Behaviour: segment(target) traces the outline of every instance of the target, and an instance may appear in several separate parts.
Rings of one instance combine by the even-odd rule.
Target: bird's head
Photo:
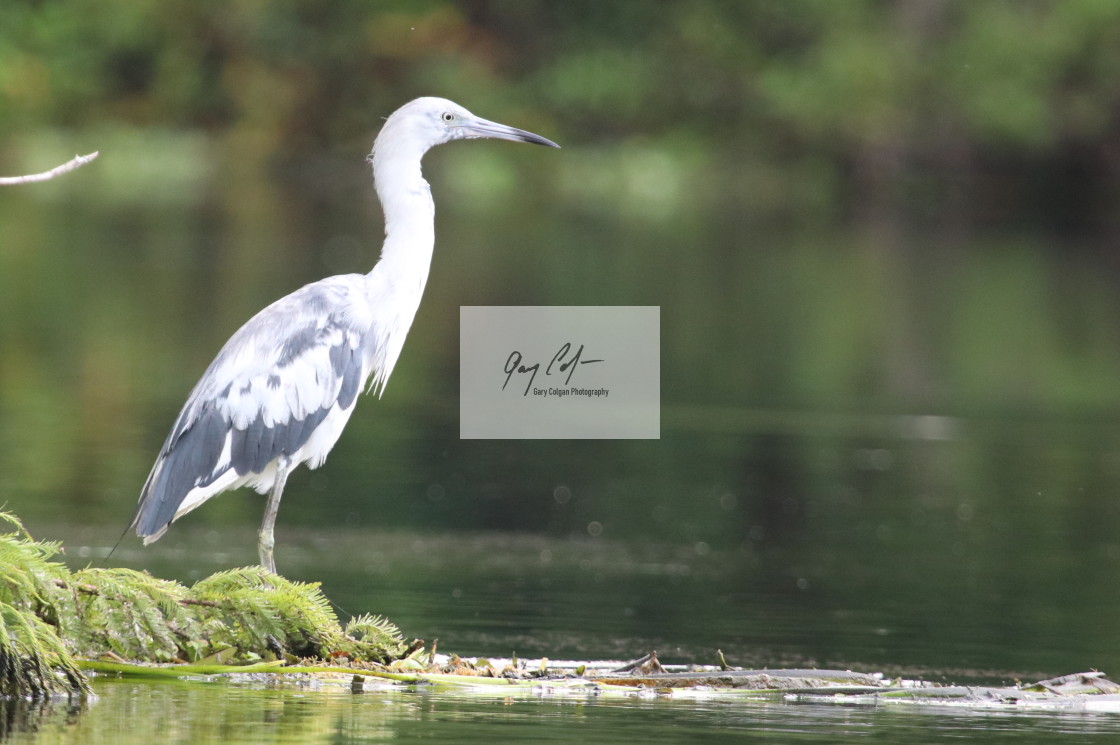
[[[432,147],[458,139],[490,138],[532,143],[559,148],[557,144],[541,136],[519,129],[477,117],[461,106],[447,99],[432,97],[414,99],[400,108],[389,117],[375,141],[374,154],[384,147],[417,150],[422,154]]]

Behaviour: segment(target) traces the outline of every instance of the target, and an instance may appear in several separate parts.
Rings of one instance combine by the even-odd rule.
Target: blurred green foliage
[[[101,149],[99,161],[52,183],[0,192],[0,499],[32,520],[71,504],[77,519],[124,521],[174,414],[208,361],[238,325],[276,297],[325,274],[369,270],[381,230],[362,159],[383,116],[417,95],[446,95],[483,116],[542,133],[564,145],[558,153],[495,144],[440,148],[426,162],[437,201],[437,250],[427,296],[385,397],[363,403],[324,471],[297,473],[281,519],[369,522],[576,531],[596,520],[618,535],[661,531],[690,540],[736,541],[779,494],[805,495],[845,470],[819,463],[819,451],[858,452],[876,415],[1109,415],[1120,410],[1120,306],[1115,288],[1120,180],[1120,4],[1111,0],[612,0],[395,0],[226,0],[6,0],[0,4],[0,174],[42,171],[80,152]],[[662,306],[664,437],[660,443],[464,443],[456,439],[457,306],[469,304],[649,304]],[[259,519],[256,501],[224,497],[192,520]],[[953,468],[942,492],[989,493],[996,474]],[[1117,443],[1093,436],[1089,460],[1102,482],[1116,479]],[[797,455],[776,463],[772,438],[821,432],[838,439],[787,447]],[[1034,463],[1037,445],[1015,441],[1008,463]],[[1072,469],[1045,474],[1046,483],[1067,483]]]
[[[0,7],[0,159],[8,171],[31,167],[18,150],[19,134],[59,128],[73,132],[126,127],[202,131],[223,143],[229,168],[247,168],[263,160],[296,159],[368,137],[384,114],[418,93],[449,95],[477,108],[549,130],[570,144],[629,140],[670,158],[724,165],[710,190],[735,202],[760,190],[756,181],[769,180],[770,199],[746,208],[792,211],[798,218],[903,207],[935,220],[936,187],[954,189],[957,209],[981,221],[1012,207],[1001,190],[1020,196],[1023,177],[1048,181],[1025,207],[1038,208],[1052,194],[1085,192],[1085,179],[1115,181],[1120,94],[1113,82],[1120,71],[1120,6],[1109,0],[862,0],[617,2],[517,0],[363,2],[136,0],[9,0]],[[1105,220],[1103,199],[1085,206],[1065,202],[1078,218]]]

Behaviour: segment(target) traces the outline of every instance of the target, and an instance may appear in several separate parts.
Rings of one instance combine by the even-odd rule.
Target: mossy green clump
[[[71,573],[65,565],[51,560],[61,550],[58,543],[33,541],[15,516],[0,511],[0,521],[13,529],[0,537],[0,696],[38,696],[87,691],[75,658],[95,659],[107,656],[129,662],[157,663],[208,662],[226,664],[278,660],[345,658],[352,661],[389,662],[403,654],[406,648],[398,629],[384,619],[368,616],[355,617],[343,630],[318,583],[295,583],[255,566],[217,573],[189,587],[135,570],[115,568],[89,568]]]
[[[64,693],[88,693],[88,684],[74,660],[53,627],[34,615],[0,601],[0,697],[21,696],[39,697]]]
[[[16,517],[0,511],[0,524],[7,524],[13,531],[0,536],[0,697],[19,696],[39,697],[63,693],[86,693],[88,685],[53,622],[54,599],[61,596],[60,583],[68,573],[65,566],[48,560],[59,551],[59,544],[33,541]]]

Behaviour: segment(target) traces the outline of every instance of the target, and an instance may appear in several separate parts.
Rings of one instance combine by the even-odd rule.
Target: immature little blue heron
[[[434,246],[434,202],[421,170],[421,157],[432,147],[458,139],[493,138],[559,147],[544,137],[476,117],[452,101],[432,97],[414,100],[390,115],[379,133],[370,156],[375,188],[385,215],[385,236],[380,259],[369,273],[329,277],[305,286],[261,310],[231,337],[191,392],[168,437],[143,488],[132,524],[146,545],[163,535],[170,523],[223,491],[248,486],[269,495],[259,533],[260,564],[275,572],[273,527],[285,482],[292,469],[305,462],[313,469],[322,464],[351,416],[359,389],[383,391],[416,313],[427,279]]]

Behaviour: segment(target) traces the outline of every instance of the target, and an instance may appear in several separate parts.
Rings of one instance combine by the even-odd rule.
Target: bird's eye
[[[448,123],[452,122],[455,118],[454,114],[448,111],[443,113],[442,116],[443,121]]]

